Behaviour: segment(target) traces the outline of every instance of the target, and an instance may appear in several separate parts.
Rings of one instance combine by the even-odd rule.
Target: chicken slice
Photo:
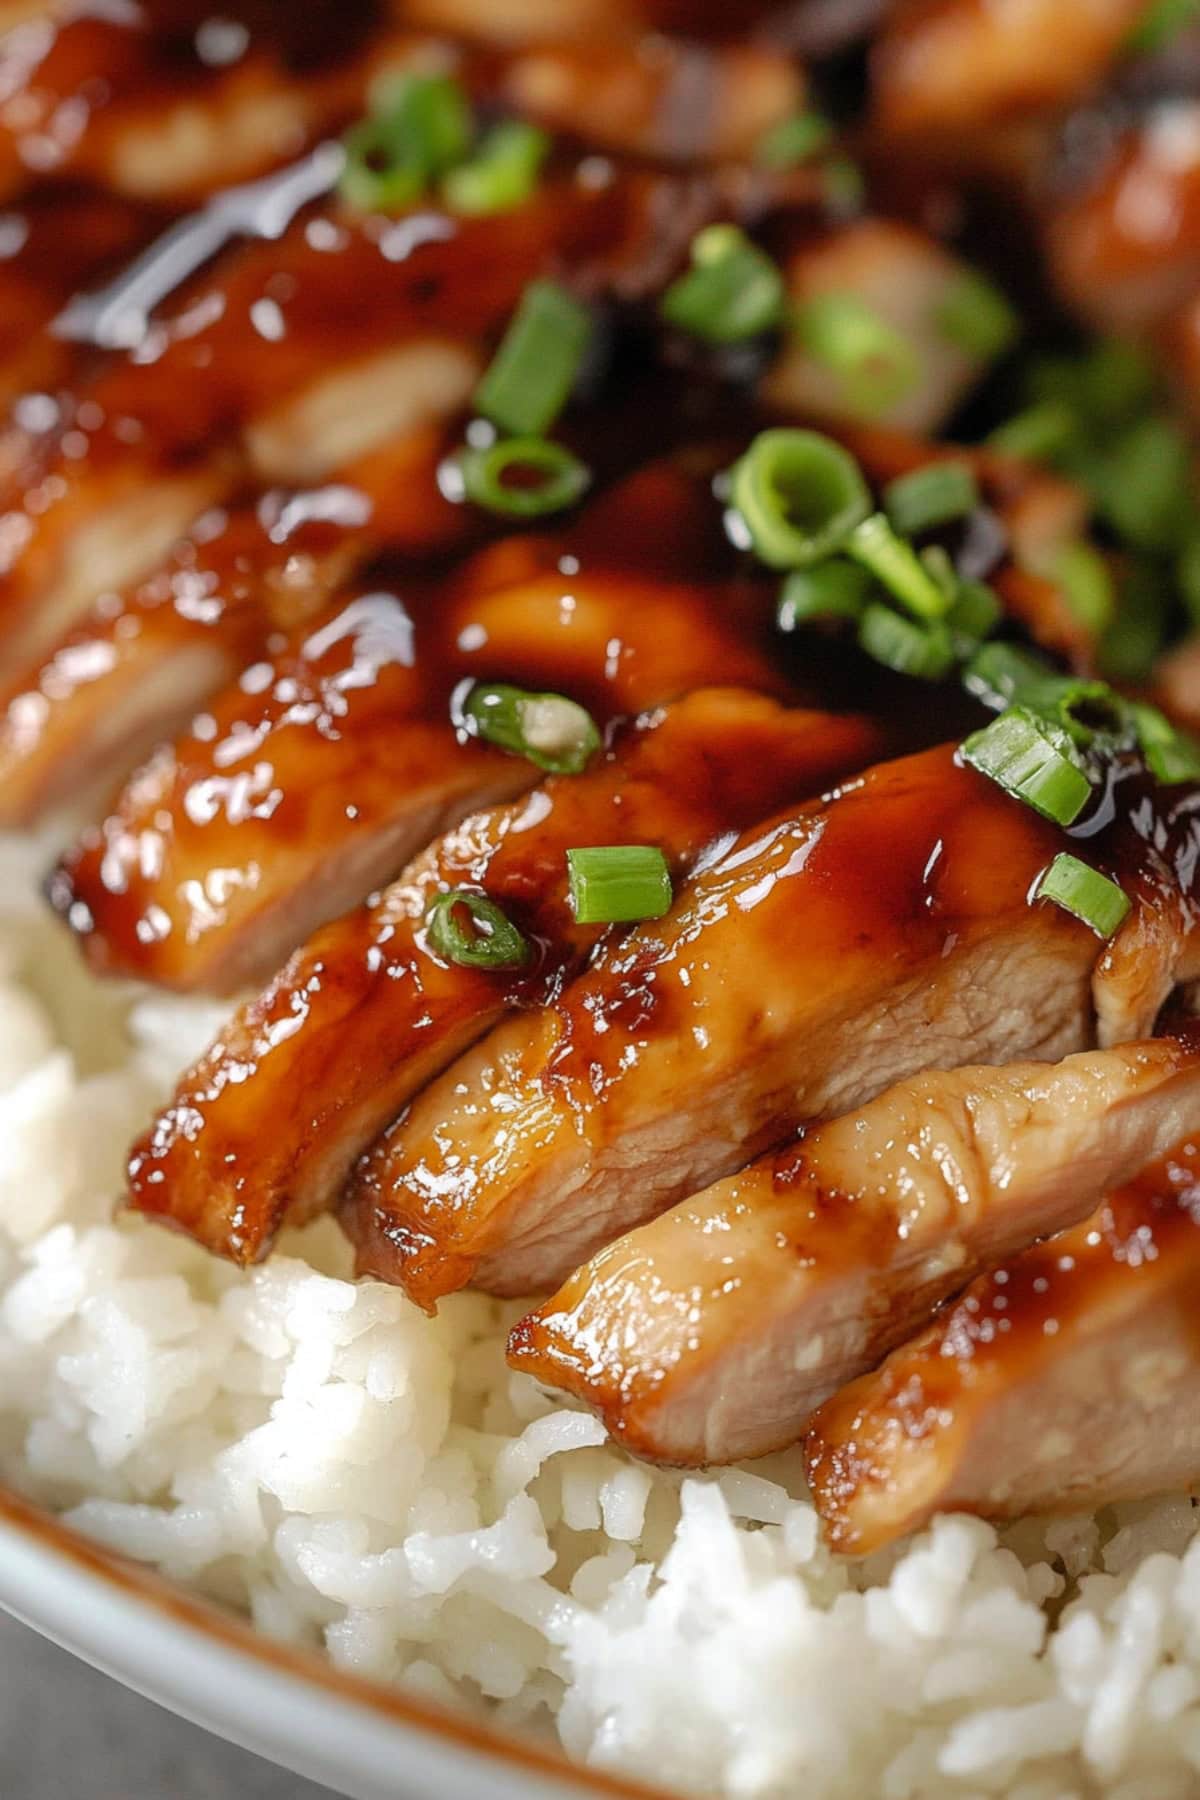
[[[172,308],[139,334],[133,297],[109,296],[96,306],[107,331],[131,330],[136,347],[108,358],[93,379],[49,409],[56,421],[38,436],[11,429],[0,450],[8,474],[0,511],[0,626],[12,657],[53,641],[98,593],[122,589],[150,572],[199,512],[230,493],[246,476],[281,485],[316,485],[341,464],[465,406],[493,336],[502,328],[529,278],[551,259],[593,259],[636,236],[640,218],[630,184],[619,179],[601,192],[547,181],[529,206],[501,217],[456,222],[429,212],[380,234],[370,223],[320,214],[300,218],[278,241],[257,241],[227,255],[209,278],[184,289]],[[261,228],[274,231],[268,208]]]
[[[785,274],[798,325],[764,382],[763,395],[769,406],[828,421],[866,420],[921,434],[935,431],[984,372],[988,359],[967,351],[940,325],[941,314],[967,266],[929,235],[888,219],[868,218],[804,244],[786,261]],[[824,355],[821,340],[805,327],[816,305],[848,296],[864,301],[886,332],[894,333],[894,348],[884,344],[877,367],[848,374]]]
[[[1195,1326],[1200,1295],[1200,1155],[1194,1135],[1108,1200],[1088,1222],[1034,1247],[976,1282],[915,1339],[829,1401],[816,1416],[806,1447],[810,1483],[831,1544],[850,1555],[870,1552],[923,1525],[938,1511],[962,1510],[997,1519],[1044,1512],[1079,1511],[1195,1485],[1200,1478],[1200,1343]]]
[[[537,780],[533,764],[453,731],[451,692],[469,677],[571,694],[603,721],[721,679],[777,693],[787,689],[769,647],[770,593],[756,586],[641,576],[609,558],[564,576],[556,565],[563,543],[507,541],[488,552],[458,582],[404,591],[362,591],[249,667],[174,747],[163,750],[133,778],[102,827],[85,835],[52,882],[52,899],[77,932],[93,965],[183,987],[228,991],[270,974],[298,942],[396,873],[417,850],[471,808],[515,795]],[[501,566],[536,552],[549,566],[493,587]]]
[[[589,968],[545,1012],[507,1022],[424,1092],[359,1169],[352,1198],[361,1269],[402,1284],[425,1305],[469,1282],[501,1294],[545,1293],[596,1248],[781,1142],[802,1122],[848,1111],[897,1080],[925,1068],[1070,1053],[1091,1042],[1090,973],[1100,946],[1079,922],[1028,901],[1030,888],[1061,842],[1058,833],[942,749],[876,767],[819,802],[748,835],[682,889],[669,918],[604,942]]]
[[[195,711],[262,651],[272,631],[289,630],[315,616],[381,542],[393,553],[423,557],[471,540],[480,528],[476,510],[452,504],[440,492],[436,471],[450,447],[446,431],[436,426],[411,432],[335,472],[335,478],[311,490],[270,490],[253,502],[201,515],[161,570],[123,596],[102,596],[87,617],[0,691],[0,823],[24,825],[91,786],[104,801],[154,745],[184,729]]]
[[[589,1403],[630,1449],[657,1461],[695,1465],[752,1458],[796,1441],[815,1407],[909,1336],[941,1302],[989,1263],[1086,1216],[1103,1197],[1200,1125],[1200,1045],[1166,1039],[1069,1057],[1060,1064],[929,1072],[898,1084],[861,1110],[810,1130],[794,1145],[726,1179],[603,1249],[511,1334],[509,1362]]]
[[[628,724],[598,762],[581,776],[552,778],[519,802],[470,817],[423,855],[379,901],[329,925],[298,952],[262,995],[243,1007],[177,1089],[173,1101],[132,1154],[131,1193],[138,1209],[165,1217],[219,1253],[249,1262],[265,1254],[282,1219],[309,1216],[329,1204],[357,1155],[417,1091],[514,1005],[544,1003],[587,955],[604,928],[576,925],[566,897],[565,851],[573,845],[655,840],[679,873],[715,838],[861,767],[879,751],[880,732],[861,718],[782,708],[778,702],[741,689],[706,689]],[[435,893],[463,886],[484,891],[511,916],[538,953],[533,967],[504,975],[448,964],[428,950],[424,916]]]
[[[872,75],[878,121],[882,133],[958,133],[1070,103],[1099,83],[1145,11],[1145,0],[1082,0],[1066,9],[1054,0],[927,0],[921,5],[892,7],[873,52]]]

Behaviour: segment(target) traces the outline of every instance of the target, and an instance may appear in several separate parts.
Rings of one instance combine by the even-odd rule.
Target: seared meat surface
[[[1026,1512],[1071,1511],[1194,1485],[1200,1477],[1196,1310],[1200,1289],[1200,1228],[1196,1143],[1192,1135],[1135,1180],[1114,1193],[1089,1221],[1028,1250],[975,1282],[922,1333],[828,1403],[817,1415],[806,1447],[810,1482],[832,1542],[845,1551],[868,1552],[925,1523],[936,1511],[961,1509],[1004,1520]]]
[[[424,1304],[469,1282],[506,1295],[544,1291],[601,1244],[783,1140],[799,1123],[854,1108],[906,1073],[968,1060],[1060,1055],[1085,1047],[1091,1035],[1089,983],[1099,946],[1090,931],[1061,914],[1028,906],[1028,891],[1051,853],[1051,833],[1028,812],[940,749],[876,767],[823,801],[749,833],[683,889],[669,918],[603,944],[587,970],[545,1011],[506,1023],[422,1095],[362,1167],[349,1202],[348,1223],[363,1269],[399,1280]]]
[[[419,1088],[508,1011],[548,999],[597,942],[603,928],[576,924],[567,905],[562,859],[569,845],[653,838],[681,871],[715,838],[787,799],[816,791],[868,761],[879,746],[877,730],[860,719],[785,709],[762,695],[721,688],[701,691],[635,721],[618,736],[602,762],[583,776],[554,778],[517,802],[470,817],[424,854],[376,903],[330,925],[295,954],[265,992],[239,1012],[204,1059],[187,1075],[146,1141],[135,1149],[131,1185],[137,1207],[167,1216],[220,1253],[251,1261],[265,1253],[283,1216],[308,1216],[330,1202],[355,1158]],[[423,924],[435,894],[467,886],[504,903],[538,950],[537,965],[504,975],[447,963],[430,949]]]
[[[603,1249],[512,1334],[511,1362],[595,1405],[615,1436],[656,1461],[702,1464],[758,1455],[796,1441],[817,1404],[910,1335],[940,1302],[985,1265],[1084,1216],[1104,1193],[1134,1175],[1200,1124],[1200,1055],[1190,1042],[1163,1040],[1066,1058],[1061,1064],[944,1070],[902,1082],[859,1111],[809,1131],[794,1145],[726,1179]]]

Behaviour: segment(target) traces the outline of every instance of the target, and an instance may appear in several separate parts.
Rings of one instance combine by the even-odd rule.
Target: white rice
[[[494,1710],[507,1723],[558,1734],[573,1757],[694,1791],[759,1799],[1007,1794],[1037,1800],[1103,1792],[1133,1800],[1196,1794],[1200,1781],[1200,1538],[1186,1497],[1000,1534],[968,1518],[947,1518],[888,1558],[848,1568],[824,1553],[794,1456],[704,1480],[648,1471],[605,1442],[602,1428],[506,1370],[501,1349],[510,1309],[461,1295],[430,1322],[392,1289],[348,1282],[345,1250],[328,1222],[295,1236],[265,1269],[238,1275],[161,1229],[112,1215],[126,1142],[215,1021],[213,1007],[106,989],[86,979],[42,915],[33,884],[45,851],[22,840],[0,840],[0,1475],[95,1537],[252,1616],[267,1633],[324,1649],[343,1668]]]

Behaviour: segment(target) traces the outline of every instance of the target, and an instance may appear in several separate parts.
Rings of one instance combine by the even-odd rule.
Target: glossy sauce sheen
[[[124,807],[82,842],[53,886],[53,896],[99,964],[168,981],[196,978],[206,934],[222,956],[231,916],[243,908],[248,918],[341,851],[352,854],[432,779],[457,788],[469,806],[476,787],[495,798],[533,783],[533,766],[478,741],[457,738],[450,722],[451,692],[464,679],[505,680],[570,694],[603,721],[717,681],[737,681],[769,693],[789,690],[770,653],[771,591],[731,573],[701,581],[693,575],[699,544],[683,524],[703,499],[694,485],[666,468],[641,478],[660,526],[651,556],[640,560],[627,528],[606,555],[596,521],[558,536],[505,540],[444,581],[364,588],[251,665],[176,747],[127,790]],[[248,972],[235,947],[223,984],[233,986]],[[684,544],[682,580],[667,575],[676,537]]]
[[[712,839],[788,798],[814,792],[883,748],[877,729],[853,717],[785,711],[764,697],[729,688],[699,693],[622,730],[601,762],[584,775],[549,780],[520,802],[466,820],[379,902],[327,927],[296,956],[267,992],[223,1031],[220,1046],[184,1079],[170,1111],[134,1153],[131,1186],[134,1204],[146,1212],[162,1211],[211,1248],[241,1261],[264,1254],[286,1208],[304,1213],[327,1201],[355,1154],[417,1089],[510,1007],[544,1005],[603,934],[603,926],[576,926],[567,899],[565,852],[572,844],[651,841],[664,849],[678,877]],[[518,971],[489,973],[448,964],[430,950],[424,931],[424,911],[436,891],[457,887],[481,889],[503,908],[532,945],[532,962]]]

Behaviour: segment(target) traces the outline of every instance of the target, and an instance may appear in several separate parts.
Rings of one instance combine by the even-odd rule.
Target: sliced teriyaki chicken
[[[928,1072],[890,1089],[863,1109],[812,1129],[795,1144],[726,1179],[603,1249],[511,1334],[509,1362],[591,1404],[627,1447],[653,1460],[697,1466],[754,1457],[796,1441],[817,1405],[908,1337],[942,1301],[988,1264],[1088,1215],[1100,1198],[1200,1126],[1200,1041],[1163,1039],[1043,1064]]]
[[[1081,0],[1067,8],[1054,0],[925,0],[925,4],[892,7],[873,50],[872,77],[879,126],[882,133],[961,134],[1071,103],[1100,83],[1146,11],[1145,0]]]
[[[684,887],[667,919],[604,942],[589,968],[543,1013],[511,1019],[425,1091],[358,1170],[347,1216],[363,1270],[402,1284],[423,1304],[470,1282],[503,1295],[547,1291],[598,1247],[783,1141],[803,1122],[844,1112],[922,1068],[1068,1054],[1092,1043],[1090,979],[1100,944],[1079,922],[1028,901],[1031,886],[1062,843],[1058,833],[942,749],[876,767],[819,802],[749,834]]]
[[[1200,1478],[1200,1154],[1194,1135],[1116,1194],[1088,1222],[1032,1248],[971,1285],[928,1329],[835,1397],[817,1415],[806,1446],[809,1481],[830,1542],[845,1553],[868,1553],[919,1527],[940,1511],[967,1511],[998,1520],[1036,1512],[1078,1511],[1196,1485]]]
[[[386,543],[390,554],[424,557],[468,542],[480,532],[479,514],[444,498],[436,474],[450,445],[445,429],[432,425],[407,434],[335,472],[332,479],[312,489],[267,491],[254,502],[202,514],[159,571],[122,596],[103,595],[81,622],[0,690],[0,824],[28,824],[49,808],[92,787],[105,799],[156,744],[182,730],[207,698],[230,682],[263,649],[272,632],[287,631],[316,616],[373,550]]]
[[[397,873],[422,846],[472,808],[515,795],[537,780],[535,765],[454,730],[452,691],[469,678],[567,694],[605,722],[721,679],[776,694],[789,690],[769,641],[772,596],[753,581],[681,579],[629,566],[620,548],[558,568],[564,550],[593,541],[586,521],[577,537],[503,540],[448,583],[396,591],[360,589],[243,672],[175,745],[164,749],[133,777],[102,827],[86,833],[52,881],[52,899],[80,937],[92,965],[182,987],[228,991],[268,975],[311,932]],[[665,469],[661,487],[666,531],[678,479]]]
[[[937,429],[983,373],[990,358],[967,350],[941,322],[949,298],[967,273],[965,265],[930,236],[894,221],[868,218],[798,248],[785,264],[785,276],[797,323],[792,338],[763,383],[763,398],[773,407],[821,420],[860,419],[923,434]],[[868,364],[841,368],[822,351],[821,306],[844,301],[847,295],[863,302],[882,334],[878,352]]]
[[[189,1232],[211,1249],[246,1263],[265,1255],[282,1220],[310,1215],[331,1202],[355,1158],[415,1093],[512,1007],[546,1002],[602,935],[603,927],[576,924],[566,896],[565,852],[575,844],[658,842],[679,874],[715,839],[870,762],[880,748],[880,731],[860,718],[782,708],[776,701],[740,689],[706,689],[628,724],[588,772],[549,780],[518,802],[470,817],[428,851],[379,901],[328,926],[294,956],[268,988],[225,1025],[212,1049],[183,1078],[171,1103],[132,1154],[131,1191],[134,1205]],[[450,963],[429,948],[424,916],[437,893],[462,888],[484,892],[518,925],[535,958],[516,971],[484,971]]]
[[[152,570],[199,512],[248,478],[285,485],[316,484],[345,462],[465,406],[487,354],[487,339],[501,331],[528,280],[548,262],[595,261],[638,235],[651,182],[617,180],[601,191],[548,181],[528,205],[502,217],[455,221],[430,212],[381,234],[371,222],[324,214],[302,217],[276,242],[255,242],[230,252],[210,277],[188,286],[127,352],[107,357],[95,375],[49,407],[55,422],[39,434],[11,427],[0,448],[7,475],[0,498],[0,629],[12,658],[53,641],[98,593],[127,586]]]
[[[0,120],[0,191],[10,195],[34,178],[80,178],[134,198],[188,203],[216,186],[247,179],[301,153],[317,134],[337,128],[362,105],[379,14],[369,0],[309,0],[295,8],[238,0],[215,14],[205,0],[152,0],[150,5],[49,5],[0,36],[0,62],[5,104]]]

